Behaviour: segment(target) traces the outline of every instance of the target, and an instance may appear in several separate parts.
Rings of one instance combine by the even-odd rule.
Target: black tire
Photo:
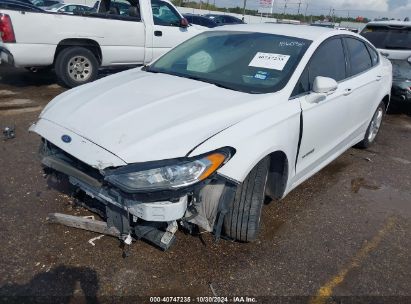
[[[97,78],[98,74],[99,63],[97,59],[93,53],[89,49],[82,47],[70,47],[61,51],[58,55],[55,62],[55,71],[59,81],[61,85],[70,88],[74,87],[93,81]],[[73,63],[76,61],[79,65],[83,65],[78,68],[83,70],[81,71],[75,71]]]
[[[363,140],[356,145],[355,146],[356,148],[365,149],[371,146],[374,141],[379,133],[381,127],[381,123],[385,115],[386,109],[385,103],[381,102],[374,113],[374,114],[369,124]],[[375,128],[375,120],[379,114],[380,112],[381,114],[381,119],[377,129],[376,131]],[[375,136],[371,136],[371,132],[376,132]]]
[[[238,187],[233,204],[232,205],[224,220],[224,233],[229,237],[236,240],[246,242],[254,241],[257,237],[260,228],[261,212],[265,197],[265,191],[268,173],[269,163],[269,159],[265,158],[256,165],[248,175],[243,183]]]

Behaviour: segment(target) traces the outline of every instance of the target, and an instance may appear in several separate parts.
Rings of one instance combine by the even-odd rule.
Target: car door
[[[369,124],[371,118],[377,106],[381,100],[377,100],[380,89],[381,82],[384,74],[379,63],[379,58],[378,54],[371,46],[367,47],[367,43],[360,39],[355,37],[344,37],[343,40],[347,51],[348,65],[348,71],[349,77],[346,82],[350,90],[348,99],[351,121],[352,121],[350,133],[353,140],[359,137],[363,137]]]
[[[298,183],[319,170],[340,153],[347,145],[348,128],[350,128],[349,109],[347,103],[345,78],[347,77],[347,66],[344,48],[341,38],[334,37],[322,43],[313,55],[309,63],[303,73],[293,93],[291,102],[295,102],[299,101],[302,109],[302,128],[300,144],[296,164],[296,175],[293,182]],[[318,76],[334,78],[339,84],[337,90],[330,94],[323,100],[317,103],[310,103],[308,96],[312,94],[312,90],[314,79]]]
[[[102,46],[103,52],[103,65],[129,65],[140,64],[144,62],[145,54],[145,25],[142,21],[138,10],[140,9],[134,5],[132,6],[137,9],[137,13],[130,10],[131,4],[126,0],[111,0],[109,6],[104,13],[110,12],[108,15],[109,18],[95,18],[99,21],[98,27],[104,30],[104,41],[105,45]],[[99,12],[101,12],[101,8],[99,8]],[[97,22],[96,20],[93,24]]]
[[[188,27],[182,27],[181,22],[182,18],[175,8],[166,1],[158,0],[151,0],[154,27],[153,25],[153,50],[152,59],[156,58],[168,51],[172,47],[182,42],[192,36],[192,28]]]

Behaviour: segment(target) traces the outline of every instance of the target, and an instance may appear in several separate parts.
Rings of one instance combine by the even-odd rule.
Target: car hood
[[[262,101],[266,95],[249,94],[221,88],[211,84],[170,75],[145,72],[138,68],[108,77],[66,92],[56,98],[44,109],[39,117],[50,121],[77,134],[112,153],[127,163],[133,163],[174,158],[186,156],[192,149],[214,135],[244,119],[273,105]]]

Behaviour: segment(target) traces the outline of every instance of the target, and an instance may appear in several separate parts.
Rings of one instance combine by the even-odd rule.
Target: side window
[[[212,20],[214,20],[217,24],[224,23],[224,21],[223,17],[219,16],[215,16],[217,17],[213,17]]]
[[[335,38],[324,42],[316,51],[311,60],[309,64],[309,88],[311,91],[315,78],[319,76],[332,78],[338,82],[346,78],[346,63],[343,45],[341,39],[337,38],[336,40]]]
[[[180,26],[181,18],[179,15],[171,5],[166,2],[153,0],[152,3],[152,8],[154,23],[155,25],[172,26]]]
[[[373,66],[370,55],[367,49],[365,44],[361,41],[353,38],[344,38],[346,42],[349,55],[351,71],[350,76],[353,76],[363,72],[369,69]]]
[[[222,17],[223,23],[233,23],[232,19],[231,18],[227,16],[224,16]]]
[[[111,11],[118,15],[123,16],[127,16],[129,11],[130,6],[131,6],[129,2],[125,0],[113,0],[115,1],[111,1],[110,8]]]
[[[70,12],[70,13],[74,12],[74,11],[76,8],[76,6],[72,5],[67,6],[65,8],[65,12]]]
[[[377,65],[379,62],[379,55],[377,51],[369,45],[367,43],[367,48],[370,54],[373,66]]]
[[[303,72],[291,96],[295,96],[306,93],[310,92],[309,77],[308,67]]]
[[[332,78],[338,82],[347,78],[346,71],[346,61],[342,42],[340,38],[333,38],[333,39],[325,41],[316,51],[301,76],[291,96],[296,96],[301,94],[310,92],[312,90],[313,82],[317,76],[328,77]]]

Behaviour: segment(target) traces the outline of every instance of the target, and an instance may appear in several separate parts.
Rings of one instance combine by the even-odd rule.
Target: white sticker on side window
[[[249,66],[276,70],[282,71],[287,63],[290,57],[289,55],[276,54],[272,53],[268,53],[258,52],[249,64]]]

